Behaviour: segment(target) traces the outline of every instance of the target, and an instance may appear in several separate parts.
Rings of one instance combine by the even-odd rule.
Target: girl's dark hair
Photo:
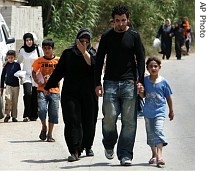
[[[43,40],[42,44],[42,48],[44,46],[49,46],[53,48],[54,48],[54,41],[50,38]]]
[[[116,15],[121,15],[125,14],[128,19],[130,14],[129,15],[129,11],[128,8],[126,6],[122,5],[118,5],[114,7],[112,11],[112,14],[111,15],[113,19],[115,16]]]
[[[157,57],[153,56],[155,57],[149,57],[146,62],[146,66],[148,66],[151,61],[155,61],[160,67],[161,64],[161,60]]]
[[[16,53],[15,50],[8,50],[6,54],[6,56],[11,55],[15,57],[16,57]]]

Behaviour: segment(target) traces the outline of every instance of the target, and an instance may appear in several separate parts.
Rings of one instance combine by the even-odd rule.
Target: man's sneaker
[[[7,115],[4,119],[4,122],[8,122],[10,118],[11,117]]]
[[[114,150],[112,149],[105,149],[105,154],[106,158],[110,160],[114,158]]]
[[[12,120],[12,122],[18,122],[18,120],[17,119],[13,117]]]
[[[125,157],[121,159],[120,164],[123,166],[131,166],[132,162],[130,158],[126,157]]]

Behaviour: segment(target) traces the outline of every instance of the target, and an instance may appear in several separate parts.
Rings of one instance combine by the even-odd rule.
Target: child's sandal
[[[149,164],[156,164],[157,163],[157,159],[154,157],[155,158],[151,158],[149,161]]]
[[[45,141],[47,137],[46,133],[48,132],[45,130],[41,130],[41,132],[39,136],[40,139],[44,141],[44,139]]]
[[[47,138],[47,142],[55,142],[55,139],[49,136]]]
[[[161,168],[164,167],[165,163],[163,159],[158,159],[157,162],[157,167]]]

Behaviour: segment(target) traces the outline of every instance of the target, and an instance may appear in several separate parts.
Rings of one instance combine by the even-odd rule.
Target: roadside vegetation
[[[153,55],[151,54],[157,53],[157,49],[152,47],[152,43],[155,37],[158,27],[163,23],[166,18],[171,18],[172,24],[176,20],[180,21],[183,16],[188,16],[193,32],[195,29],[195,1],[191,0],[122,0],[53,0],[53,4],[51,0],[29,0],[29,5],[34,6],[41,5],[43,8],[43,17],[44,33],[44,37],[50,37],[54,39],[56,48],[55,51],[56,55],[60,56],[62,51],[66,48],[72,45],[75,40],[75,36],[80,27],[88,27],[92,31],[93,37],[93,45],[96,40],[97,35],[103,33],[109,26],[109,19],[111,19],[111,11],[114,5],[121,3],[126,5],[129,7],[131,14],[131,23],[136,30],[139,31],[146,50],[146,56]],[[195,40],[193,35],[193,40],[191,50],[193,49]]]

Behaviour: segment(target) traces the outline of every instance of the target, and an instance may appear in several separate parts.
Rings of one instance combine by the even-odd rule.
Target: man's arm
[[[143,84],[143,80],[145,71],[145,50],[144,45],[143,45],[139,34],[137,32],[135,47],[135,52],[137,64],[137,69],[139,77],[139,80],[137,80]]]
[[[101,79],[102,69],[104,64],[104,60],[106,52],[106,44],[104,35],[103,34],[100,40],[99,45],[96,56],[95,71],[94,75],[95,79],[95,86],[99,86],[103,85],[101,83]]]

